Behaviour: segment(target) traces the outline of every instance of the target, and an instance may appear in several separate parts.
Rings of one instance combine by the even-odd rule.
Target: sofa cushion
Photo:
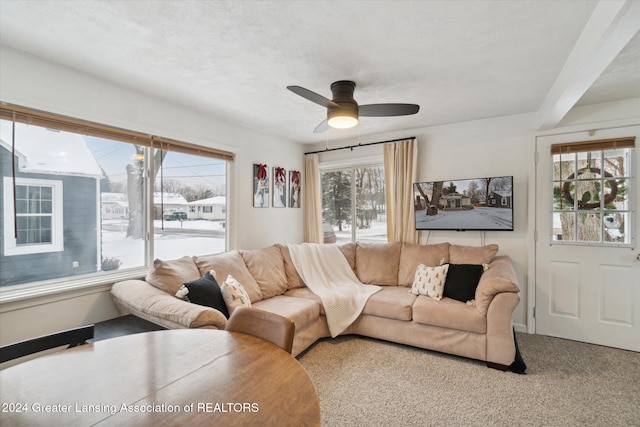
[[[445,328],[483,334],[487,332],[486,322],[486,318],[472,305],[447,298],[438,301],[426,296],[418,296],[413,306],[413,320],[417,323]]]
[[[356,248],[357,244],[354,242],[349,242],[349,243],[337,245],[337,246],[343,254],[349,265],[355,274],[356,271]]]
[[[204,275],[207,271],[213,270],[216,272],[215,276],[217,281],[223,281],[230,274],[243,285],[249,296],[252,303],[262,299],[262,293],[259,286],[249,271],[240,253],[236,249],[228,252],[213,255],[203,256],[196,256],[195,259],[196,264],[201,273],[200,276]]]
[[[410,244],[404,243],[401,249],[398,277],[398,285],[403,286],[412,286],[414,279],[416,270],[419,264],[423,264],[429,266],[437,266],[449,262],[449,243],[444,243],[429,245]]]
[[[184,283],[180,289],[176,294],[176,297],[195,304],[206,306],[217,309],[228,319],[229,313],[219,285],[211,272],[207,272],[204,276],[196,280]]]
[[[413,295],[425,295],[437,300],[442,299],[444,292],[444,288],[448,270],[449,264],[433,267],[420,264],[416,270],[414,282],[410,291]]]
[[[276,244],[276,246],[280,249],[283,259],[284,265],[284,269],[287,280],[287,285],[288,289],[292,289],[299,288],[306,286],[304,282],[296,270],[291,257],[289,249],[286,245]]]
[[[253,307],[281,315],[288,318],[294,322],[296,331],[303,329],[307,325],[317,320],[320,314],[320,304],[316,301],[304,298],[300,298],[281,295],[275,297],[263,300],[256,303]]]
[[[451,245],[449,249],[449,262],[453,264],[487,264],[491,262],[499,250],[499,246],[496,243],[484,246],[478,247],[467,246]]]
[[[315,301],[320,304],[320,314],[325,316],[324,306],[323,306],[321,298],[310,290],[308,287],[297,288],[288,290],[284,295],[299,298],[309,299],[310,300]]]
[[[235,279],[232,275],[228,275],[221,287],[221,292],[228,310],[231,315],[235,309],[239,307],[251,307],[251,301],[243,285]]]
[[[287,278],[285,271],[284,262],[280,248],[274,245],[265,248],[252,250],[242,250],[240,253],[249,271],[257,283],[261,290],[263,299],[270,298],[274,296],[284,294],[288,287]]]
[[[370,296],[362,312],[364,314],[393,319],[410,321],[412,318],[412,308],[417,296],[410,293],[403,287],[398,287],[388,286],[381,288],[381,290]]]
[[[201,274],[192,257],[188,256],[177,259],[165,261],[159,259],[155,259],[153,264],[145,277],[145,281],[159,289],[173,295],[178,291],[184,282],[195,280],[203,276],[204,273]]]
[[[444,296],[458,301],[465,302],[475,299],[475,292],[484,269],[483,265],[467,264],[450,264],[447,274],[444,290]]]
[[[384,243],[364,243],[358,242],[356,245],[355,271],[357,276],[362,283],[386,286],[394,286],[398,284],[398,270],[402,243],[398,242]]]

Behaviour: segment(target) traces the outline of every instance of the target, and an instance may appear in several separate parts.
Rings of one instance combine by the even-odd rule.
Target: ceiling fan
[[[353,96],[356,85],[353,81],[342,80],[331,83],[331,90],[334,97],[330,100],[314,92],[300,86],[287,86],[287,89],[308,100],[327,108],[327,118],[315,128],[314,133],[320,133],[326,131],[329,126],[334,128],[343,129],[351,128],[357,124],[359,116],[378,117],[399,116],[416,114],[419,110],[419,105],[411,104],[393,103],[358,105]]]

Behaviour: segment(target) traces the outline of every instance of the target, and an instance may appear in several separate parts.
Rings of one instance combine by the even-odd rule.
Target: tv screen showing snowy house
[[[414,184],[414,201],[416,230],[480,230],[485,231],[494,230],[513,231],[513,176],[500,176],[473,179],[419,182]]]

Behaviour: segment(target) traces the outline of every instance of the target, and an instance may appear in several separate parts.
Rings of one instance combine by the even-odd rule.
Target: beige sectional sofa
[[[516,347],[512,324],[512,314],[520,299],[516,276],[510,257],[497,255],[498,245],[475,247],[451,245],[447,243],[428,245],[414,245],[399,243],[351,243],[338,246],[361,283],[380,285],[382,289],[370,297],[359,317],[341,334],[356,334],[485,361],[489,366],[506,369],[515,359]],[[295,336],[292,354],[298,355],[320,338],[330,336],[320,298],[308,289],[294,268],[288,247],[284,245],[274,245],[267,248],[252,250],[236,250],[214,255],[189,257],[168,261],[156,261],[144,280],[127,280],[114,284],[111,293],[121,314],[132,314],[169,328],[206,328],[225,329],[226,317],[218,310],[184,301],[174,296],[181,284],[198,278],[213,269],[220,284],[229,273],[244,286],[254,307],[286,316],[295,323]],[[473,301],[463,302],[445,297],[440,300],[410,292],[417,266],[421,264],[437,266],[443,263],[455,264],[488,264],[488,268],[481,275]]]

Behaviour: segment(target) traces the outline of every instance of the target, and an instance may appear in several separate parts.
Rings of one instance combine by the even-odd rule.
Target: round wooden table
[[[265,341],[245,334],[212,330],[192,330],[182,329],[150,332],[114,338],[31,360],[0,371],[0,390],[1,396],[0,425],[23,426],[52,425],[112,425],[116,426],[175,425],[231,425],[320,426],[320,412],[317,394],[310,379],[301,364],[287,352]]]

